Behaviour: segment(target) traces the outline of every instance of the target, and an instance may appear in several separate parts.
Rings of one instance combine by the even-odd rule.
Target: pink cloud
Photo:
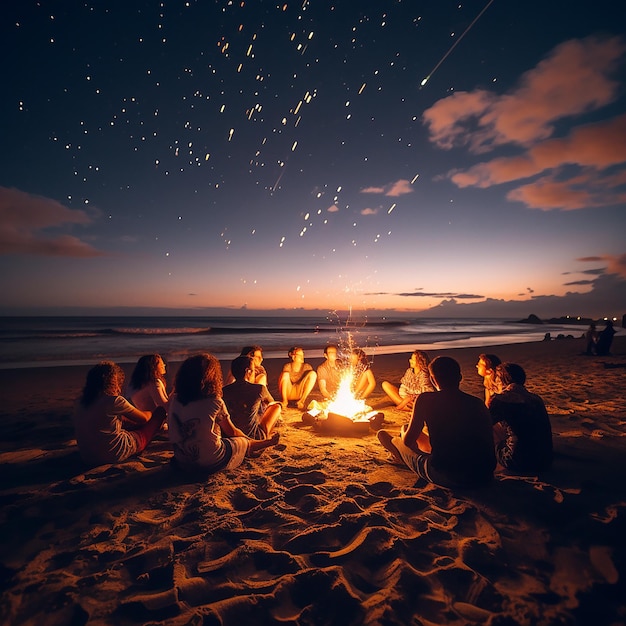
[[[414,190],[409,180],[405,179],[401,179],[388,184],[383,187],[368,187],[361,190],[361,193],[376,194],[383,195],[390,197],[397,197],[408,194],[413,193]]]
[[[331,213],[339,212],[340,208],[336,206],[338,205],[333,204],[326,210]]]
[[[85,225],[90,223],[91,219],[84,211],[70,209],[54,200],[29,194],[20,190],[0,187],[0,254],[18,254],[77,257],[82,258],[100,256],[104,254],[74,236],[65,234],[54,237],[47,236],[41,232],[51,228],[57,228],[67,225]]]
[[[617,256],[613,255],[606,255],[590,257],[585,257],[577,259],[578,261],[585,262],[606,262],[607,266],[606,273],[616,275],[626,279],[626,253]]]
[[[530,208],[545,210],[559,209],[564,210],[574,210],[612,205],[626,202],[626,192],[616,191],[606,185],[606,178],[592,170],[588,170],[579,175],[563,180],[558,180],[554,175],[549,175],[510,191],[506,196],[509,200],[522,202]]]
[[[619,83],[609,77],[618,66],[626,49],[624,41],[619,38],[602,39],[592,37],[582,40],[571,40],[560,45],[544,60],[523,75],[515,89],[501,96],[482,90],[471,92],[460,92],[436,102],[423,116],[424,123],[428,126],[432,141],[442,148],[448,149],[456,145],[467,145],[473,152],[485,152],[496,146],[511,143],[526,146],[551,136],[554,131],[554,123],[564,118],[595,110],[614,101],[618,93]]]
[[[411,184],[409,180],[401,179],[388,186],[385,195],[391,197],[397,197],[408,194],[413,193],[413,189]]]
[[[378,209],[366,208],[360,211],[361,216],[362,215],[375,215],[378,213]]]
[[[626,162],[626,114],[612,119],[575,128],[566,138],[556,138],[543,141],[532,147],[522,156],[499,158],[474,166],[463,172],[454,172],[449,178],[460,187],[475,186],[483,188],[530,177],[549,169],[555,169],[567,164],[571,164],[599,169],[606,168]],[[624,175],[616,175],[615,180],[618,185],[624,179]]]

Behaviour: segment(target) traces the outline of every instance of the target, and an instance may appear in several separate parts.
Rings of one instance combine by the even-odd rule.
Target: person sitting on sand
[[[483,377],[483,382],[485,397],[485,404],[488,407],[493,396],[499,390],[495,381],[495,368],[501,363],[501,359],[496,354],[480,354],[476,365],[477,371],[479,376]]]
[[[254,359],[255,378],[252,382],[263,385],[266,387],[268,382],[266,368],[262,365],[263,359],[263,352],[261,346],[258,345],[244,346],[240,352],[240,356],[248,356]],[[235,381],[232,372],[229,372],[225,384],[228,385]]]
[[[279,439],[278,433],[267,439],[261,441],[248,438],[242,430],[234,426],[222,397],[222,372],[220,363],[215,356],[207,353],[187,358],[181,365],[177,374],[174,394],[171,399],[168,413],[169,439],[173,445],[175,466],[188,471],[199,471],[209,474],[225,469],[231,469],[240,465],[246,456],[255,456],[267,447],[275,445]]]
[[[480,399],[463,392],[459,388],[462,377],[459,363],[450,357],[436,357],[429,366],[431,378],[438,391],[421,393],[416,399],[409,425],[402,428],[400,436],[393,437],[386,429],[378,431],[378,440],[390,452],[397,463],[405,465],[423,479],[447,487],[470,487],[488,483],[492,478],[496,463],[490,414],[484,403]]]
[[[586,346],[585,355],[594,355],[598,338],[598,333],[595,322],[591,322],[589,327],[585,333]]]
[[[124,392],[124,396],[136,407],[145,411],[152,411],[159,406],[167,408],[169,400],[166,388],[166,366],[161,356],[157,354],[152,354],[140,357],[133,371],[129,382]]]
[[[429,356],[424,352],[416,349],[411,355],[409,359],[409,367],[401,379],[399,388],[388,381],[382,381],[382,388],[386,395],[391,399],[398,409],[410,411],[417,396],[426,391],[434,391],[428,368],[430,361]]]
[[[239,356],[231,362],[231,373],[236,381],[223,387],[223,398],[234,425],[251,438],[260,440],[268,438],[274,426],[281,416],[281,404],[274,401],[266,386],[254,383],[255,375],[253,358],[247,356]]]
[[[315,384],[317,377],[316,373],[310,364],[305,362],[304,352],[303,348],[299,346],[295,346],[290,349],[288,353],[291,360],[284,365],[278,381],[278,386],[281,396],[283,409],[287,409],[289,401],[297,401],[297,409],[304,409],[306,404],[306,399],[311,392]]]
[[[356,399],[365,399],[374,391],[376,384],[375,376],[371,368],[370,362],[365,352],[359,348],[355,348],[351,351],[350,358],[350,364],[353,375],[352,391]]]
[[[616,332],[613,327],[613,323],[609,318],[606,322],[605,328],[601,331],[600,331],[596,345],[596,355],[601,356],[605,356],[610,355],[610,350],[614,336]]]
[[[526,375],[522,367],[513,363],[502,363],[496,367],[496,383],[501,391],[492,398],[489,408],[494,425],[494,436],[497,461],[505,468],[519,472],[535,472],[544,470],[551,466],[553,455],[553,446],[551,424],[544,402],[538,395],[529,392],[525,387]]]
[[[319,365],[316,371],[317,375],[317,381],[320,392],[326,401],[332,399],[336,394],[340,384],[343,370],[339,365],[338,358],[338,346],[334,344],[329,344],[324,349],[324,353],[325,361]]]
[[[85,462],[91,466],[120,462],[143,451],[159,430],[166,416],[165,408],[159,406],[153,411],[144,411],[135,407],[121,395],[124,378],[124,372],[116,363],[104,361],[89,370],[80,399],[76,402],[73,417],[76,438],[81,456]]]

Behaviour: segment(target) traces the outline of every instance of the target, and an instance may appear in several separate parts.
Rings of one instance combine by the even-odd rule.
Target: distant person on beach
[[[325,361],[319,365],[316,371],[317,375],[317,381],[320,392],[326,401],[332,399],[336,394],[339,387],[344,369],[339,366],[338,355],[338,346],[334,344],[329,344],[324,349],[324,353]]]
[[[164,407],[156,407],[154,411],[144,411],[134,406],[121,395],[124,378],[124,372],[116,363],[104,361],[89,370],[80,399],[76,402],[73,417],[76,438],[81,456],[86,463],[92,466],[121,462],[132,456],[141,453],[159,430],[166,416]]]
[[[477,371],[479,376],[483,377],[483,382],[485,397],[485,402],[486,406],[489,406],[491,399],[498,389],[495,379],[495,368],[501,363],[501,359],[496,354],[483,354],[485,353],[479,355],[478,361],[476,365]]]
[[[601,356],[605,356],[610,355],[610,349],[613,341],[613,337],[616,333],[613,326],[613,322],[610,319],[606,321],[605,328],[601,331],[600,331],[596,345],[596,355]]]
[[[595,322],[591,322],[590,325],[585,334],[586,346],[585,355],[591,355],[595,354],[599,333],[597,331]]]
[[[222,397],[222,372],[220,363],[215,356],[206,353],[187,358],[181,365],[177,374],[174,394],[172,396],[168,413],[169,439],[173,445],[175,465],[184,470],[191,471],[199,471],[209,474],[225,469],[231,469],[240,465],[246,456],[254,456],[267,447],[275,445],[279,439],[278,432],[266,440],[256,440],[248,438],[242,430],[234,426]]]
[[[169,400],[166,388],[166,366],[161,356],[157,354],[140,356],[124,392],[124,396],[136,407],[144,411],[151,411],[160,406],[167,408]]]
[[[376,384],[375,376],[371,368],[371,365],[366,353],[361,348],[355,348],[351,351],[350,358],[350,364],[353,374],[353,380],[352,391],[356,399],[365,399],[374,391]]]
[[[223,387],[223,398],[234,425],[251,438],[260,440],[267,439],[270,435],[274,426],[281,416],[281,403],[275,402],[265,385],[255,383],[254,359],[248,356],[239,356],[231,362],[231,373],[235,381]]]
[[[434,391],[428,367],[430,363],[430,359],[426,352],[415,350],[411,355],[409,359],[409,367],[404,374],[398,387],[388,381],[382,381],[382,389],[395,405],[397,409],[410,411],[413,407],[414,402],[417,396],[427,391]]]
[[[535,472],[547,469],[551,465],[553,457],[553,448],[551,424],[544,402],[538,395],[530,393],[525,387],[526,375],[522,367],[513,363],[502,363],[496,367],[496,379],[500,392],[492,398],[489,409],[494,425],[494,435],[497,461],[505,468],[519,472]]]
[[[263,361],[263,352],[261,346],[258,345],[244,346],[240,352],[240,356],[248,356],[253,358],[255,371],[255,378],[252,382],[266,386],[268,382],[266,368],[262,365]],[[226,385],[231,384],[235,379],[230,371],[227,376]]]
[[[290,361],[284,365],[281,373],[279,377],[278,385],[282,400],[283,409],[287,409],[289,401],[296,401],[298,409],[304,409],[306,404],[306,399],[311,392],[316,382],[317,376],[311,365],[305,362],[304,349],[298,345],[290,349],[288,353]]]
[[[450,357],[437,357],[430,364],[429,368],[432,380],[438,391],[421,393],[416,399],[409,424],[401,429],[400,436],[393,436],[386,430],[378,431],[378,440],[390,452],[397,463],[405,465],[423,479],[447,487],[468,487],[482,485],[491,481],[496,464],[493,441],[492,424],[488,409],[480,399],[462,392],[459,388],[462,377],[459,363]]]

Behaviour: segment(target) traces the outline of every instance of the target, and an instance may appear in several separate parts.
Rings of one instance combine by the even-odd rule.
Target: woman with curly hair
[[[187,471],[200,471],[209,474],[225,469],[231,469],[240,465],[246,456],[255,456],[267,447],[275,445],[279,439],[278,433],[265,440],[253,440],[247,437],[243,431],[234,426],[222,397],[222,388],[223,382],[221,365],[215,356],[207,353],[187,358],[181,365],[177,374],[174,393],[171,399],[168,414],[169,437],[174,449],[174,459],[177,466]]]
[[[411,411],[416,398],[422,393],[435,390],[430,378],[429,369],[430,359],[427,353],[419,350],[414,350],[409,359],[409,367],[404,374],[400,382],[399,388],[388,381],[383,381],[382,388],[386,395],[391,399],[398,409]]]
[[[142,410],[153,410],[159,406],[167,408],[169,400],[166,388],[166,366],[160,354],[151,354],[140,357],[134,369],[124,394],[134,406]]]
[[[124,377],[122,369],[114,362],[104,361],[89,370],[81,397],[76,403],[73,418],[77,443],[83,460],[91,466],[120,462],[143,451],[161,427],[166,415],[164,408],[158,407],[153,411],[142,411],[131,404],[121,394]]]
[[[495,373],[497,366],[501,364],[501,360],[496,354],[483,354],[485,353],[479,355],[478,361],[476,365],[477,372],[483,379],[483,384],[485,392],[485,404],[489,408],[491,400],[496,393],[498,393],[498,387],[495,378]]]

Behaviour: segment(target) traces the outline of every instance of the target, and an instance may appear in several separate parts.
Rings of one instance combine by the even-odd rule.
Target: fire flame
[[[352,391],[352,384],[354,376],[352,371],[348,371],[343,376],[334,399],[330,401],[329,405],[325,409],[327,413],[334,413],[348,417],[354,420],[371,410],[364,400],[356,398]]]

